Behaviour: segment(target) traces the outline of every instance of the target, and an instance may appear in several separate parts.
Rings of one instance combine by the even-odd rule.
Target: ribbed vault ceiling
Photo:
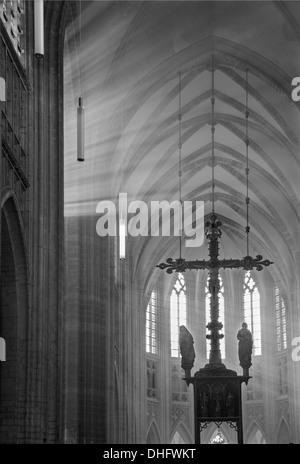
[[[250,253],[260,253],[276,262],[274,273],[285,282],[296,267],[299,250],[299,174],[300,170],[299,133],[300,122],[299,105],[291,100],[291,78],[300,75],[300,6],[298,2],[201,2],[83,2],[82,20],[73,22],[67,32],[65,60],[66,214],[95,214],[97,202],[104,199],[116,199],[119,192],[127,192],[129,201],[178,200],[179,138],[179,71],[181,76],[182,200],[201,200],[205,202],[205,214],[209,214],[212,206],[211,164],[212,152],[211,129],[212,56],[214,60],[215,108],[215,210],[224,223],[220,255],[228,257],[245,255],[246,195],[246,161],[245,134],[246,68],[248,72],[249,110],[249,139]],[[128,244],[138,270],[153,266],[170,255],[177,257],[178,238],[129,238]],[[84,164],[76,164],[76,98],[83,93],[86,110],[86,160]],[[206,248],[186,249],[184,256],[202,258],[207,256]]]

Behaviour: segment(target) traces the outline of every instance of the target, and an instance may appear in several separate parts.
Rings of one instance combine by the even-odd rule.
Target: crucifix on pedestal
[[[252,269],[261,270],[272,263],[268,259],[263,260],[262,256],[258,255],[254,258],[248,255],[241,259],[219,259],[219,239],[221,235],[221,222],[214,212],[205,225],[205,235],[208,241],[209,253],[209,260],[186,260],[182,258],[175,259],[169,258],[163,263],[156,266],[168,273],[178,272],[182,273],[187,270],[208,270],[209,274],[210,310],[210,321],[206,326],[211,333],[207,336],[211,345],[210,349],[209,362],[192,377],[186,375],[185,379],[188,384],[193,383],[194,387],[195,421],[195,443],[200,443],[200,432],[211,422],[215,422],[218,426],[223,422],[229,422],[230,426],[236,429],[238,436],[238,443],[243,444],[242,419],[241,385],[244,381],[247,385],[249,378],[249,368],[251,364],[251,356],[248,362],[240,360],[243,370],[243,376],[237,376],[236,372],[227,368],[222,362],[220,347],[220,339],[224,337],[220,332],[223,326],[219,319],[219,300],[218,295],[220,287],[219,272],[220,268],[243,269],[247,271]],[[186,374],[193,367],[193,359],[189,366],[185,360]]]
[[[214,206],[214,137],[215,127],[214,106],[215,102],[214,93],[214,58],[212,59],[212,96],[211,100],[212,110],[211,128],[212,140],[212,212],[210,218],[205,225],[205,235],[208,242],[209,260],[187,260],[181,257],[181,236],[180,240],[180,256],[176,259],[168,258],[165,263],[161,263],[156,266],[170,274],[174,272],[182,273],[188,270],[208,270],[209,276],[210,310],[210,320],[206,327],[211,332],[206,336],[210,341],[210,349],[209,362],[191,378],[190,373],[194,360],[183,356],[183,364],[185,371],[185,379],[187,384],[194,383],[195,433],[195,443],[200,443],[200,432],[211,422],[215,422],[218,427],[221,422],[228,422],[230,426],[236,429],[238,436],[238,443],[243,443],[241,386],[243,382],[248,383],[249,378],[249,369],[251,365],[252,341],[251,334],[244,323],[238,335],[240,346],[239,350],[240,364],[243,369],[243,376],[238,376],[236,372],[226,368],[221,359],[220,340],[224,335],[220,333],[223,326],[219,319],[219,297],[220,286],[219,269],[242,269],[249,271],[255,269],[259,271],[273,263],[257,254],[255,258],[249,255],[249,214],[248,177],[249,173],[248,162],[248,148],[249,144],[248,133],[248,93],[246,93],[246,135],[245,139],[246,151],[246,186],[247,224],[246,228],[247,246],[247,255],[241,259],[237,258],[229,259],[219,259],[219,243],[222,233],[221,229],[222,223],[215,213]],[[179,107],[179,181],[180,201],[181,203],[181,122],[180,105]],[[246,75],[246,91],[248,88],[248,69]],[[179,96],[180,94],[180,80],[179,82]],[[244,342],[246,347],[242,347]],[[189,340],[193,339],[190,335]]]

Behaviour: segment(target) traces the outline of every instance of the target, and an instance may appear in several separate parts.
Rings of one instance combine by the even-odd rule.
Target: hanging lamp
[[[83,105],[83,98],[79,97],[78,101],[77,114],[77,160],[80,162],[84,161],[85,135],[84,131],[85,125],[85,109]]]
[[[6,101],[6,83],[4,78],[0,77],[0,101]]]
[[[34,3],[34,51],[36,58],[43,58],[44,54],[44,0],[35,0]]]

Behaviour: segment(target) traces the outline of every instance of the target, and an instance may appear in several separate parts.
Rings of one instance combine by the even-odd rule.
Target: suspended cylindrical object
[[[125,260],[126,244],[126,228],[125,219],[121,217],[119,221],[119,254],[120,260]]]
[[[77,111],[77,160],[80,161],[84,161],[84,148],[85,144],[84,139],[84,110],[83,101],[82,97],[79,97]]]
[[[5,83],[6,85],[4,78],[0,77],[0,101],[6,101],[6,87]]]
[[[5,362],[6,360],[6,343],[4,339],[5,338],[0,337],[0,361]]]
[[[34,38],[35,52],[35,56],[38,58],[42,58],[44,55],[44,1],[42,0],[35,0],[34,3]]]

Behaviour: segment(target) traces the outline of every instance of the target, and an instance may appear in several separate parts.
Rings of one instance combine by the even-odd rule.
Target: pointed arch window
[[[225,324],[224,301],[224,288],[222,279],[219,276],[220,288],[218,295],[219,301],[219,321],[224,325],[220,333],[225,335]],[[210,320],[210,297],[211,295],[209,291],[209,277],[206,283],[205,294],[205,298],[206,320],[206,326]],[[225,336],[220,341],[221,358],[225,360]],[[206,339],[206,356],[208,360],[210,351],[210,340]],[[209,332],[207,329],[207,335]]]
[[[284,299],[280,295],[279,289],[278,285],[275,285],[275,307],[276,329],[276,339],[277,351],[283,350],[287,348],[287,343],[286,322],[286,309]]]
[[[151,295],[146,311],[146,353],[157,354],[157,292],[155,288],[151,294]]]
[[[248,329],[251,331],[253,340],[253,355],[261,355],[261,325],[260,302],[260,294],[255,282],[252,277],[250,271],[245,272],[244,285],[244,320],[248,325]]]
[[[186,319],[187,321],[186,313],[187,315],[186,306],[186,287],[185,280],[182,274],[180,272],[176,281],[173,288],[170,299],[170,312],[171,334],[171,357],[180,357],[179,342],[179,329],[180,325],[186,325]]]

